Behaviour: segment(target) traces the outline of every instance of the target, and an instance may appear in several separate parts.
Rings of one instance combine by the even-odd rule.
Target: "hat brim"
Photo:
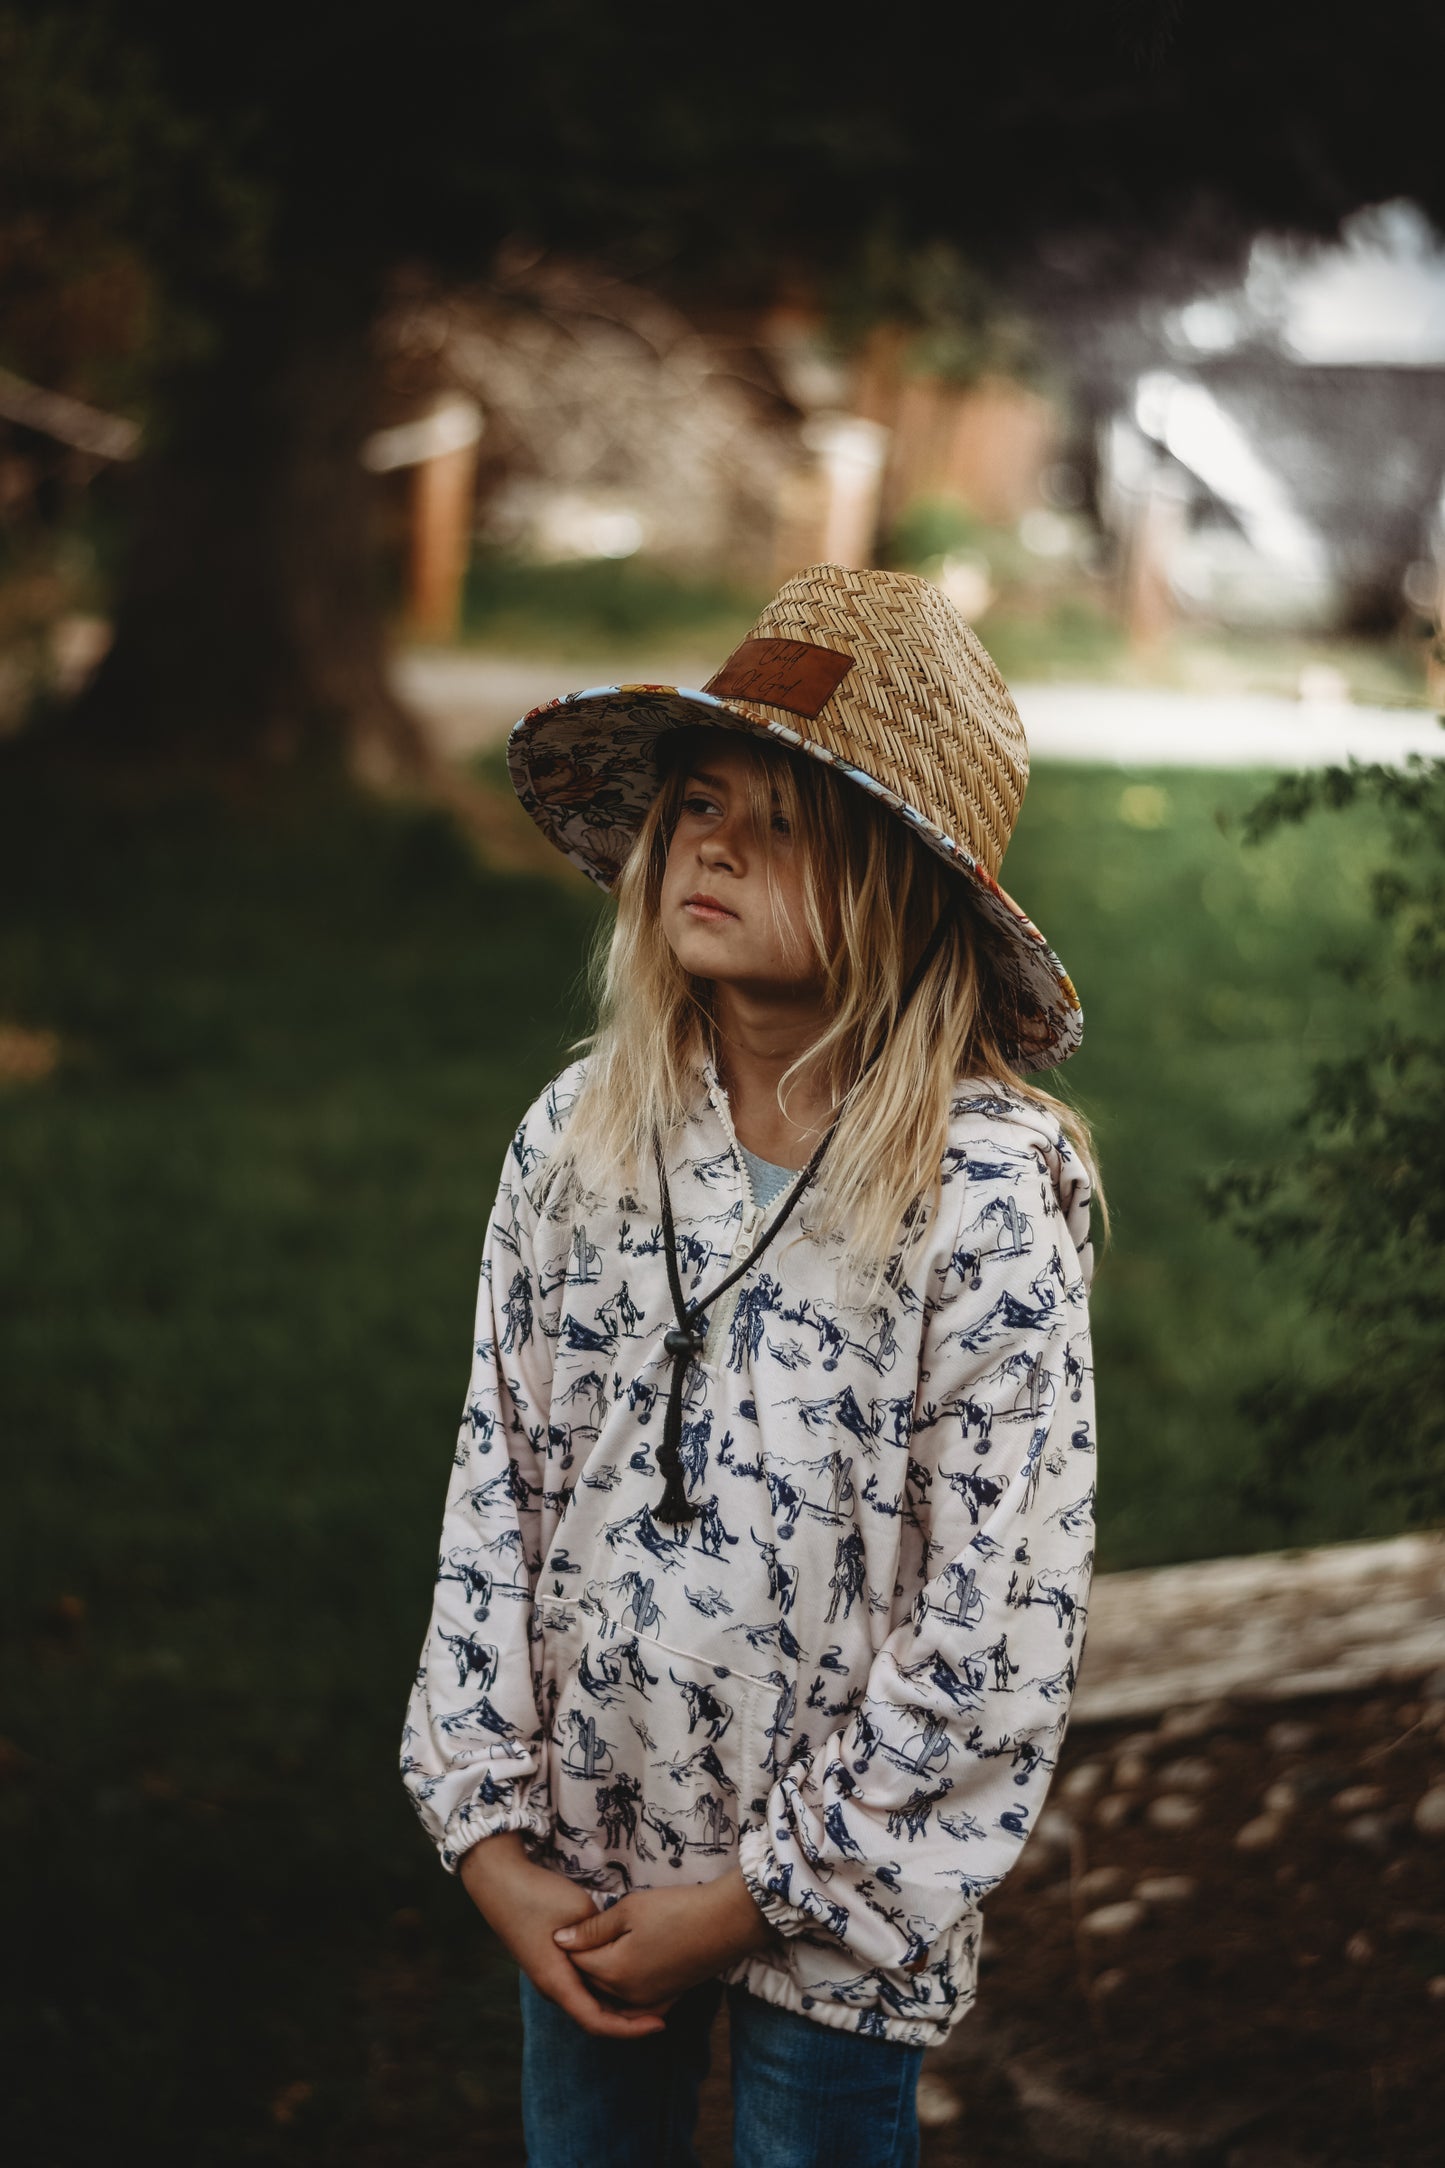
[[[704,726],[771,739],[835,769],[902,819],[923,844],[969,882],[978,911],[1001,937],[998,953],[1018,1004],[1018,1042],[1012,1050],[1021,1067],[1035,1070],[1057,1065],[1078,1049],[1084,1021],[1078,996],[1064,966],[1030,918],[964,846],[884,784],[807,736],[740,702],[690,688],[655,683],[586,688],[533,708],[514,725],[507,743],[508,768],[519,799],[548,840],[604,890],[613,887],[662,779],[656,753],[659,740],[672,730]]]

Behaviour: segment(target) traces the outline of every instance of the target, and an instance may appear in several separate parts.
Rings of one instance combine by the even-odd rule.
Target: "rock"
[[[1108,1773],[1103,1762],[1087,1761],[1068,1771],[1059,1784],[1060,1797],[1071,1802],[1085,1801],[1093,1798],[1106,1782]]]
[[[1228,1701],[1218,1701],[1181,1707],[1167,1712],[1159,1725],[1159,1737],[1168,1740],[1198,1739],[1216,1731],[1228,1728],[1233,1719],[1233,1711]]]
[[[1414,1909],[1402,1909],[1390,1912],[1386,1922],[1386,1931],[1389,1936],[1406,1940],[1418,1937],[1435,1940],[1445,1931],[1445,1918],[1436,1913]]]
[[[1085,1915],[1081,1923],[1083,1930],[1097,1939],[1110,1939],[1125,1935],[1140,1926],[1147,1917],[1144,1904],[1132,1899],[1125,1899],[1098,1908]]]
[[[1112,1793],[1100,1799],[1094,1810],[1094,1819],[1097,1825],[1105,1830],[1119,1827],[1132,1815],[1136,1803],[1130,1796]]]
[[[1151,1801],[1147,1809],[1147,1818],[1152,1827],[1166,1831],[1181,1831],[1191,1827],[1200,1819],[1201,1809],[1198,1801],[1176,1794],[1164,1794]]]
[[[1430,1701],[1424,1707],[1419,1721],[1421,1727],[1428,1731],[1437,1731],[1445,1729],[1445,1701]]]
[[[1439,1784],[1425,1792],[1416,1805],[1413,1815],[1414,1827],[1419,1834],[1429,1837],[1445,1837],[1445,1784]]]
[[[1426,1983],[1426,1992],[1433,1999],[1440,2001],[1445,2001],[1445,1973],[1431,1977]]]
[[[954,2089],[940,2077],[929,2070],[924,2070],[918,2079],[916,2099],[917,2120],[924,2128],[941,2128],[957,2120],[962,2112],[962,2102]]]
[[[1161,1742],[1159,1733],[1152,1731],[1138,1731],[1127,1736],[1116,1744],[1114,1751],[1117,1756],[1142,1756],[1146,1758],[1158,1749]]]
[[[1074,1893],[1085,1905],[1094,1906],[1122,1895],[1128,1886],[1128,1875],[1122,1867],[1102,1865],[1087,1871],[1077,1878],[1073,1886]]]
[[[1200,1756],[1182,1758],[1168,1763],[1157,1772],[1157,1780],[1168,1789],[1187,1792],[1202,1791],[1214,1783],[1216,1773],[1212,1763]]]
[[[1108,1998],[1126,1985],[1129,1976],[1122,1967],[1110,1967],[1098,1974],[1092,1985],[1092,1991],[1095,1996]]]
[[[1133,1896],[1142,1904],[1169,1906],[1189,1901],[1197,1894],[1198,1884],[1195,1877],[1185,1874],[1146,1877],[1135,1884]]]
[[[1363,1784],[1345,1787],[1333,1796],[1332,1805],[1336,1812],[1346,1815],[1357,1815],[1376,1811],[1385,1803],[1388,1795],[1383,1788],[1377,1785]]]
[[[1362,1930],[1354,1934],[1346,1943],[1344,1953],[1349,1962],[1359,1965],[1371,1964],[1375,1956],[1375,1948],[1370,1936]]]
[[[1379,1813],[1366,1813],[1353,1817],[1344,1824],[1343,1834],[1353,1845],[1382,1855],[1390,1850],[1398,1833],[1399,1825],[1396,1816]]]
[[[1145,1758],[1137,1754],[1123,1754],[1114,1763],[1113,1780],[1116,1788],[1124,1791],[1139,1790],[1148,1783],[1150,1776],[1150,1765]]]
[[[1035,1841],[1049,1851],[1068,1851],[1072,1849],[1076,1834],[1076,1826],[1071,1818],[1058,1807],[1044,1807],[1034,1831]]]
[[[1439,1668],[1421,1682],[1420,1693],[1425,1701],[1445,1705],[1445,1668]]]
[[[1279,1842],[1285,1832],[1286,1823],[1279,1813],[1266,1813],[1255,1818],[1241,1827],[1234,1838],[1236,1847],[1247,1852],[1267,1850]]]
[[[1288,1780],[1279,1780],[1268,1787],[1262,1800],[1267,1812],[1279,1815],[1290,1814],[1300,1805],[1300,1795],[1295,1785]]]
[[[1270,1726],[1265,1735],[1265,1744],[1273,1754],[1291,1756],[1306,1752],[1316,1744],[1320,1735],[1318,1726],[1298,1719],[1283,1719]]]

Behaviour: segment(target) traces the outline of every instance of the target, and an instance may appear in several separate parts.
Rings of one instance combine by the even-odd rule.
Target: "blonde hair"
[[[1014,1001],[987,928],[971,905],[966,883],[867,793],[821,762],[772,743],[730,734],[747,751],[749,800],[756,834],[766,837],[777,812],[786,817],[802,857],[803,926],[784,929],[818,958],[828,1022],[778,1083],[784,1112],[791,1083],[814,1065],[840,1118],[814,1187],[809,1226],[821,1236],[846,1234],[850,1259],[877,1286],[900,1242],[936,1206],[952,1105],[961,1078],[988,1080],[1052,1113],[1086,1164],[1108,1229],[1088,1124],[1068,1103],[1024,1079],[1003,1050],[1018,1036]],[[588,1040],[586,1074],[568,1123],[563,1159],[588,1188],[616,1179],[651,1181],[653,1135],[666,1138],[694,1103],[698,1062],[717,1053],[710,985],[681,967],[661,927],[660,893],[669,847],[699,733],[688,729],[663,740],[664,778],[616,884],[616,921],[603,929],[591,962],[598,1023]],[[901,1003],[910,975],[939,923],[943,936],[905,1009]]]

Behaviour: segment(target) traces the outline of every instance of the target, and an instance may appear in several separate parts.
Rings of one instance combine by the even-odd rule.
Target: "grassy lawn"
[[[4,1567],[6,1947],[20,1959],[12,2033],[30,2081],[6,2114],[27,2164],[108,2158],[118,2134],[153,2161],[421,2163],[506,2125],[515,2045],[512,1987],[416,1829],[393,1772],[403,1700],[425,1619],[440,1504],[467,1370],[475,1273],[498,1160],[516,1118],[579,1026],[576,966],[599,905],[580,882],[487,874],[439,815],[363,802],[147,809],[10,773],[0,788],[0,1023],[57,1036],[57,1066],[0,1084],[0,1420],[11,1496]],[[1035,774],[1007,874],[1077,976],[1090,1024],[1070,1085],[1096,1122],[1118,1222],[1097,1295],[1104,1563],[1115,1566],[1359,1530],[1349,1489],[1325,1474],[1308,1520],[1282,1527],[1241,1502],[1253,1448],[1230,1409],[1235,1388],[1271,1365],[1308,1363],[1324,1326],[1199,1210],[1201,1177],[1271,1150],[1314,1058],[1335,1046],[1347,1014],[1319,956],[1363,924],[1364,873],[1378,842],[1360,819],[1321,821],[1248,854],[1221,822],[1257,794],[1251,777],[1047,768]]]

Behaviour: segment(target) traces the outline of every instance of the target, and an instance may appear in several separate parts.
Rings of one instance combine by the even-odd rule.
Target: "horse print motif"
[[[939,2041],[974,2001],[983,1898],[1004,1878],[1036,1824],[1060,1746],[1082,1651],[1092,1564],[1094,1408],[1087,1295],[1092,1272],[1087,1171],[1047,1112],[991,1083],[959,1083],[936,1204],[919,1209],[878,1294],[853,1294],[841,1244],[818,1233],[805,1198],[786,1234],[742,1282],[687,1382],[680,1459],[697,1518],[674,1528],[653,1519],[672,1311],[655,1196],[585,1191],[565,1158],[565,1122],[583,1072],[579,1063],[550,1085],[519,1127],[504,1169],[482,1259],[472,1366],[447,1497],[432,1617],[407,1713],[401,1766],[416,1809],[450,1869],[478,1839],[510,1829],[605,1906],[630,1890],[701,1882],[738,1866],[781,1943],[726,1974],[763,1998],[834,2025],[915,2045]],[[722,1086],[710,1068],[666,1154],[685,1295],[696,1300],[747,1252],[752,1199]]]

